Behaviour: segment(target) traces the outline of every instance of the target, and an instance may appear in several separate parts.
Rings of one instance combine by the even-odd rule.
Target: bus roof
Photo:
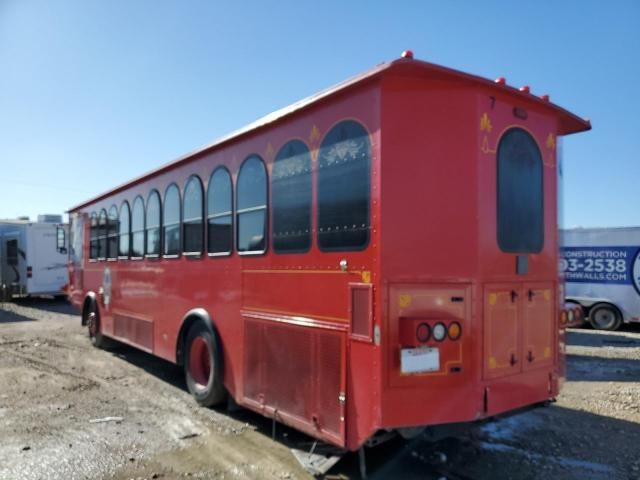
[[[532,102],[555,112],[559,120],[559,135],[565,135],[592,129],[590,122],[546,100],[503,83],[498,83],[488,79],[431,63],[411,58],[401,58],[390,62],[385,62],[355,76],[267,115],[206,145],[131,180],[82,203],[70,208],[68,212],[72,212],[108,197],[144,180],[148,179],[189,161],[197,155],[217,148],[250,133],[268,126],[321,101],[387,73],[394,73],[480,85],[511,94],[527,102]]]

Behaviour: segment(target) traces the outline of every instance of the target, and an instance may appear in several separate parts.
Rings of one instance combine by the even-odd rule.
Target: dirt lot
[[[228,479],[311,479],[295,460],[289,447],[310,448],[310,439],[280,425],[276,428],[276,441],[271,439],[272,423],[247,411],[226,412],[197,408],[185,389],[180,368],[123,345],[108,352],[92,349],[76,313],[65,303],[41,300],[0,305],[0,479],[151,479],[203,478]],[[583,328],[569,332],[568,380],[557,403],[489,423],[469,434],[431,444],[419,438],[411,442],[394,441],[367,451],[370,478],[435,479],[640,479],[640,327],[629,327],[618,333],[601,333]],[[358,478],[357,456],[348,454],[329,472],[328,478]]]

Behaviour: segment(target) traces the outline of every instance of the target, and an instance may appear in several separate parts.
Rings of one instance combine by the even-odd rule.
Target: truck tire
[[[590,323],[594,329],[609,331],[614,331],[618,329],[622,322],[622,317],[619,311],[615,306],[608,304],[596,304],[590,309],[589,318]]]
[[[226,398],[226,392],[223,382],[223,371],[221,347],[216,333],[203,322],[198,320],[189,330],[185,343],[184,371],[188,390],[199,404],[206,407],[213,407],[221,404]]]
[[[101,331],[101,327],[99,311],[95,301],[91,301],[86,311],[87,318],[85,320],[87,327],[90,340],[93,346],[97,348],[106,349],[112,345],[109,339],[104,336]]]

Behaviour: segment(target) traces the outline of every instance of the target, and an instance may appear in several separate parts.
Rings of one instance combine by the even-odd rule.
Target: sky
[[[55,0],[0,0],[0,218],[63,212],[70,207],[208,143],[260,117],[412,49],[418,58],[490,78],[505,76],[510,85],[530,85],[534,94],[550,93],[552,101],[592,121],[593,131],[564,138],[565,226],[640,226],[640,34],[640,1],[418,1],[281,1]]]

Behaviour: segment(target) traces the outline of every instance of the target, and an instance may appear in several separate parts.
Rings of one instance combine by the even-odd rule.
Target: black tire
[[[618,309],[612,305],[608,304],[597,304],[590,309],[589,316],[589,321],[592,327],[595,329],[607,331],[614,331],[618,329],[622,322],[622,317]]]
[[[86,312],[86,318],[85,320],[90,340],[93,346],[97,348],[104,349],[109,348],[112,344],[109,339],[102,334],[99,310],[95,302],[96,301],[91,301],[88,306]]]
[[[189,391],[199,404],[206,407],[212,407],[222,404],[226,399],[226,392],[223,382],[223,371],[221,347],[216,333],[203,322],[198,320],[189,330],[185,341],[184,356],[183,360],[186,382]]]

